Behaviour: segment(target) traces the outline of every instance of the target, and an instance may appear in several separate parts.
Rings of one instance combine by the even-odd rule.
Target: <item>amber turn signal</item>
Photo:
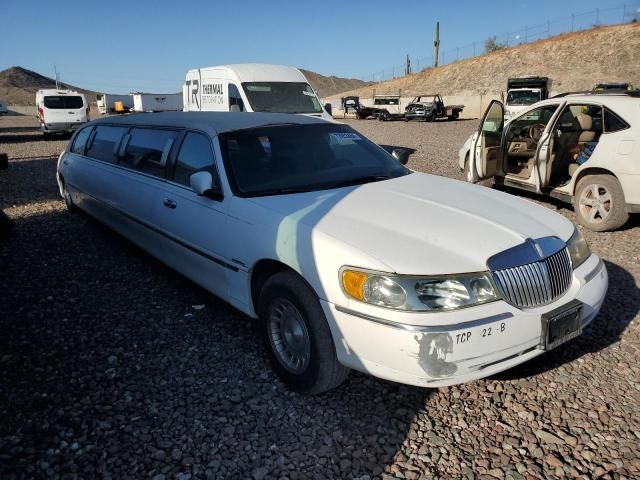
[[[342,274],[342,282],[344,290],[348,295],[355,299],[362,301],[364,298],[364,287],[368,277],[366,273],[358,271],[346,270]]]

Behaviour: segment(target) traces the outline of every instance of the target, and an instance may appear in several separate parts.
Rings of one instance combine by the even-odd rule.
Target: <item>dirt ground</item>
[[[340,388],[317,397],[302,397],[287,390],[272,373],[259,342],[255,323],[166,267],[86,215],[68,213],[58,195],[55,180],[56,159],[67,140],[44,141],[32,116],[0,117],[0,151],[9,155],[9,169],[0,171],[0,206],[16,224],[12,235],[0,240],[0,478],[151,478],[155,480],[210,478],[297,479],[354,478],[421,479],[444,478],[525,479],[572,478],[640,478],[640,220],[637,215],[620,231],[605,233],[584,232],[592,250],[605,260],[611,280],[608,295],[599,316],[578,339],[498,376],[453,387],[428,390],[395,384],[354,372]],[[378,143],[415,148],[408,165],[417,170],[460,179],[456,153],[478,121],[419,123],[360,121],[347,122]],[[574,215],[569,205],[527,197],[573,220]]]

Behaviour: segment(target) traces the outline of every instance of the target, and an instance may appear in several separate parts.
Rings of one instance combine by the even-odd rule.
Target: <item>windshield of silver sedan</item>
[[[321,190],[361,184],[403,176],[412,172],[392,156],[348,126],[324,123],[307,125],[277,125],[224,133],[219,136],[227,175],[235,194],[239,196],[263,196]]]

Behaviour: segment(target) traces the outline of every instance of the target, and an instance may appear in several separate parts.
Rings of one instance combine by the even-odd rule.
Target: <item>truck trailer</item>
[[[181,93],[169,94],[137,93],[133,93],[133,106],[132,111],[137,112],[150,112],[173,111],[179,111],[183,110],[183,99]]]
[[[134,107],[133,94],[119,94],[99,93],[97,96],[97,106],[100,114],[116,113],[115,102],[121,102],[125,110],[129,110]]]

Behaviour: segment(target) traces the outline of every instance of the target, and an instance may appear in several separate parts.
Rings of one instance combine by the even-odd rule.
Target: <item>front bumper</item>
[[[345,308],[326,301],[321,302],[331,328],[339,361],[346,366],[384,379],[417,386],[434,387],[458,384],[485,377],[512,367],[544,353],[543,342],[542,315],[558,308],[576,299],[583,304],[581,322],[584,327],[590,323],[600,310],[608,285],[608,277],[603,261],[593,254],[584,264],[574,271],[572,285],[563,296],[551,304],[533,309],[520,310],[502,301],[446,313],[419,313],[390,311],[351,301]]]

